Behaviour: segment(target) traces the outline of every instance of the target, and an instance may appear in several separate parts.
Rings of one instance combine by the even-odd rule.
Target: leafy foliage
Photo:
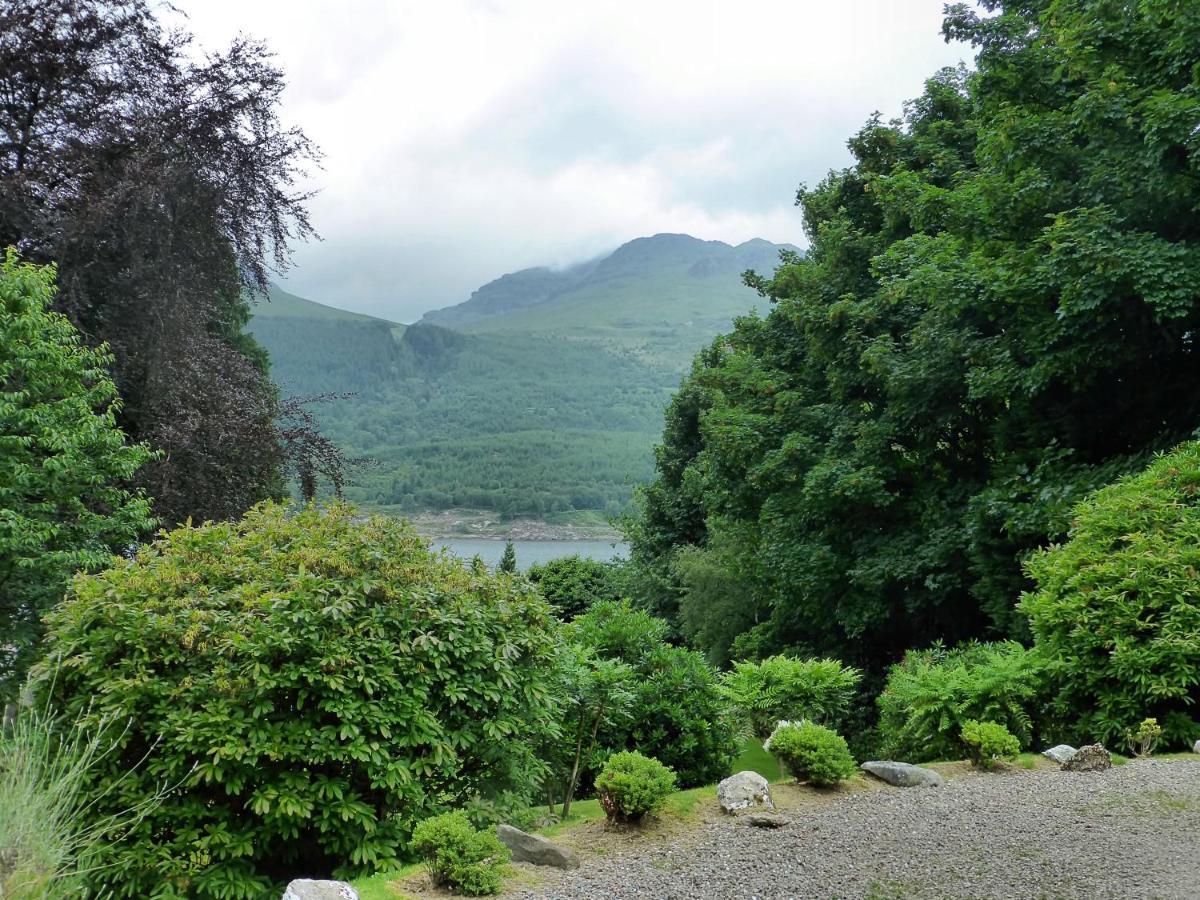
[[[675,788],[675,773],[659,761],[636,752],[619,752],[611,756],[596,781],[597,795],[610,823],[638,823],[645,817],[658,811]]]
[[[804,721],[797,723],[781,722],[763,746],[781,761],[796,779],[820,787],[832,786],[853,776],[858,768],[845,740],[833,730],[813,722]]]
[[[573,555],[551,560],[545,563],[532,565],[525,573],[526,577],[536,585],[561,619],[570,621],[587,610],[593,603],[604,600],[618,600],[619,594],[612,564]]]
[[[1149,714],[1163,725],[1163,740],[1174,746],[1190,745],[1200,728],[1195,712],[1200,692],[1200,444],[1190,443],[1156,459],[1147,469],[1096,492],[1076,507],[1069,540],[1033,556],[1026,565],[1038,588],[1022,597],[1021,609],[1028,614],[1037,652],[1046,660],[1053,689],[1053,712],[1069,736],[1115,744]]]
[[[178,529],[100,574],[78,578],[50,622],[49,650],[62,669],[43,689],[82,722],[130,721],[130,727],[97,775],[90,798],[97,812],[149,795],[160,784],[181,785],[156,810],[103,850],[108,868],[96,874],[121,897],[144,897],[165,886],[193,898],[257,896],[303,868],[328,871],[385,868],[401,859],[415,823],[438,809],[471,803],[531,789],[543,772],[534,750],[558,734],[545,674],[555,659],[554,621],[545,602],[521,579],[499,578],[435,553],[406,525],[377,516],[363,520],[349,507],[287,509],[266,503],[239,522]],[[130,775],[131,763],[158,741],[145,766]]]
[[[504,865],[512,855],[493,832],[476,830],[463,811],[455,811],[424,820],[414,828],[411,848],[425,860],[434,883],[469,896],[482,896],[500,893]]]
[[[1044,693],[1044,673],[1037,656],[1016,642],[970,644],[949,650],[939,644],[927,650],[912,650],[890,670],[884,690],[878,698],[880,739],[885,756],[916,761],[957,758],[961,728],[970,720],[983,720],[1003,725],[1025,745],[1031,744]]]
[[[55,269],[23,264],[11,249],[0,262],[0,459],[0,661],[0,697],[11,694],[28,664],[42,630],[41,618],[61,597],[74,571],[98,568],[154,525],[147,498],[122,487],[151,456],[144,446],[130,444],[116,423],[120,402],[108,370],[113,358],[106,348],[88,349],[65,316],[49,311],[54,289]]]
[[[641,494],[639,518],[629,532],[636,560],[661,580],[645,602],[669,616],[685,587],[671,567],[680,546],[720,547],[711,558],[749,594],[754,615],[737,623],[764,654],[796,647],[802,655],[831,655],[877,672],[911,646],[1026,634],[1014,602],[1029,585],[1020,565],[1030,551],[1065,535],[1075,502],[1189,435],[1200,421],[1200,397],[1194,389],[1200,322],[1200,190],[1194,45],[1200,37],[1200,7],[1160,2],[1125,4],[1085,0],[1075,3],[987,3],[988,17],[957,4],[946,11],[945,34],[978,47],[977,71],[947,70],[934,75],[898,122],[871,119],[849,142],[855,164],[798,193],[811,246],[806,258],[788,257],[771,279],[751,279],[775,303],[767,315],[745,317],[699,356],[668,412],[653,483]]]
[[[189,48],[187,32],[162,26],[149,0],[3,0],[0,4],[0,120],[6,124],[0,147],[0,246],[17,245],[36,262],[60,261],[60,308],[89,339],[108,344],[114,376],[124,402],[117,421],[132,438],[165,452],[140,468],[135,480],[154,498],[156,514],[166,522],[235,517],[256,501],[280,492],[281,449],[272,422],[276,397],[263,350],[243,329],[249,317],[248,293],[265,289],[268,270],[286,268],[288,240],[312,235],[305,209],[306,194],[294,185],[316,153],[301,131],[283,126],[276,115],[284,78],[264,46],[240,37],[226,51],[202,55]]]
[[[718,675],[698,652],[666,645],[667,623],[626,602],[604,601],[597,603],[566,627],[568,640],[602,658],[622,661],[633,671],[633,699],[623,726],[615,724],[601,737],[600,747],[609,750],[635,750],[655,756],[676,771],[682,787],[706,784],[725,776],[738,748],[734,729],[719,689]]]
[[[778,655],[759,662],[739,661],[722,678],[721,691],[733,706],[747,716],[755,733],[762,738],[768,737],[780,720],[804,719],[837,726],[849,711],[861,678],[861,672],[831,659],[799,659]]]
[[[1152,755],[1162,736],[1163,730],[1155,718],[1146,718],[1139,725],[1136,731],[1130,730],[1126,736],[1126,742],[1131,752],[1138,757],[1146,757]]]
[[[972,764],[981,768],[994,768],[999,762],[1015,760],[1019,754],[1021,745],[1019,740],[1002,724],[984,721],[969,720],[963,724],[960,735],[960,740],[967,750]]]

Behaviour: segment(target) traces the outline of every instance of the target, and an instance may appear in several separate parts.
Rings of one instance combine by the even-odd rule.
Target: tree
[[[112,358],[105,348],[88,348],[65,316],[49,310],[54,290],[54,268],[23,264],[11,248],[0,263],[0,459],[0,663],[0,696],[11,694],[29,663],[42,629],[41,617],[60,599],[73,572],[99,568],[153,527],[147,497],[122,487],[151,456],[144,446],[129,443],[115,422],[120,400],[107,370]]]
[[[855,164],[798,195],[811,245],[805,258],[785,257],[773,276],[748,279],[774,301],[765,317],[746,317],[700,356],[668,415],[655,481],[641,495],[641,513],[630,534],[634,556],[662,587],[645,600],[668,610],[686,590],[672,562],[686,544],[721,550],[706,557],[742,583],[761,618],[735,640],[763,651],[836,656],[878,673],[912,645],[1027,634],[1014,602],[1029,585],[1020,564],[1031,551],[1065,534],[1072,506],[1083,496],[1186,437],[1200,424],[1200,397],[1193,388],[1200,354],[1200,229],[1193,211],[1200,198],[1200,149],[1194,129],[1200,110],[1192,76],[1200,27],[1200,8],[1164,2],[1121,4],[1087,0],[1077,3],[986,3],[997,15],[983,18],[961,5],[948,9],[945,34],[977,46],[976,71],[948,70],[933,76],[899,122],[870,121],[849,143]]]
[[[113,355],[114,378],[125,402],[117,420],[132,438],[165,451],[138,472],[138,481],[155,499],[157,513],[167,522],[235,517],[254,502],[282,491],[283,449],[272,424],[278,397],[268,377],[266,355],[243,330],[249,317],[248,295],[265,290],[269,271],[286,266],[288,241],[312,234],[304,207],[307,195],[294,185],[315,152],[301,131],[282,127],[276,115],[284,78],[262,45],[240,38],[224,53],[198,58],[188,50],[189,36],[160,26],[147,0],[0,0],[0,244],[13,243],[32,259],[59,262],[59,306],[92,344],[107,343]]]
[[[503,553],[497,565],[497,571],[511,574],[517,572],[517,563],[515,549],[514,545],[511,539],[507,539]]]
[[[569,621],[586,611],[596,601],[619,599],[619,591],[616,586],[611,564],[574,555],[551,560],[543,564],[534,564],[526,571],[526,577],[536,585],[561,619]]]

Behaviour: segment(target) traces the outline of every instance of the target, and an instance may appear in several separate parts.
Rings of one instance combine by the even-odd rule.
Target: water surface
[[[586,558],[607,561],[628,556],[628,545],[618,541],[588,540],[518,540],[513,542],[519,570],[524,571],[531,565],[566,556],[577,555]],[[434,538],[433,547],[443,547],[461,558],[469,560],[478,554],[488,566],[494,567],[499,561],[506,545],[503,539],[464,538],[460,539]]]

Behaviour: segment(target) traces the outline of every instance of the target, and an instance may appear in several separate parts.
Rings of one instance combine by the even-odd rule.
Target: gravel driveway
[[[538,886],[513,895],[528,898],[870,898],[876,900],[899,898],[1165,898],[1200,898],[1200,759],[1134,761],[1101,774],[1066,773],[1054,769],[961,775],[939,788],[869,790],[840,796],[814,807],[784,811],[793,823],[779,830],[758,829],[727,819],[709,822],[683,840],[641,846],[622,854],[588,859],[579,871],[547,874]]]

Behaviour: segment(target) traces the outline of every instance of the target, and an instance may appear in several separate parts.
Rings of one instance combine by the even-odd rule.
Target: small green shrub
[[[1002,761],[1014,761],[1020,752],[1020,741],[1004,726],[997,723],[971,720],[964,724],[960,734],[961,743],[966,747],[972,765],[983,768],[992,768]]]
[[[538,586],[539,590],[561,619],[569,621],[582,614],[595,603],[606,600],[610,601],[618,599],[619,595],[614,583],[613,564],[574,555],[550,560],[545,563],[532,565],[525,574],[528,579]]]
[[[836,726],[840,724],[849,711],[862,675],[858,670],[831,659],[800,659],[777,654],[760,662],[740,661],[722,678],[722,691],[729,702],[746,716],[756,735],[763,738],[771,734],[779,721],[804,720]]]
[[[1200,443],[1192,442],[1156,459],[1145,471],[1125,478],[1088,496],[1076,507],[1068,541],[1032,555],[1025,568],[1038,587],[1023,597],[1019,608],[1028,615],[1036,650],[1045,658],[1053,687],[1053,714],[1066,725],[1065,737],[1115,745],[1150,714],[1163,727],[1162,740],[1177,747],[1189,746],[1200,729],[1196,711],[1200,704],[1200,479]]]
[[[424,859],[435,883],[465,895],[476,896],[496,894],[501,890],[504,865],[511,857],[511,853],[491,831],[482,831],[475,829],[464,811],[455,811],[424,820],[413,831],[411,848]]]
[[[1142,757],[1150,756],[1156,748],[1163,734],[1163,729],[1154,718],[1146,718],[1139,725],[1136,731],[1127,732],[1126,742],[1130,750],[1135,756]]]
[[[1025,747],[1033,742],[1035,714],[1040,711],[1045,685],[1043,669],[1037,654],[1012,641],[996,643],[970,643],[949,650],[939,644],[924,650],[910,650],[901,661],[890,669],[884,691],[878,696],[880,755],[915,762],[958,757],[961,731],[966,722],[973,720],[996,722],[1005,726]]]
[[[657,812],[675,788],[675,774],[660,762],[636,752],[620,752],[611,757],[596,780],[597,795],[610,823],[639,822],[644,816]]]
[[[779,759],[796,779],[817,786],[831,786],[854,775],[857,770],[856,763],[844,738],[825,726],[810,722],[791,723],[781,722],[765,744],[765,748]]]
[[[409,525],[384,517],[361,517],[349,506],[289,508],[267,504],[252,509],[243,520],[176,529],[101,573],[76,578],[67,597],[49,619],[49,653],[61,659],[59,674],[44,688],[59,709],[84,721],[131,723],[88,785],[95,816],[132,805],[164,784],[179,786],[117,841],[105,844],[95,887],[122,897],[148,897],[164,886],[193,899],[266,896],[295,868],[352,873],[395,866],[405,855],[413,827],[449,796],[462,805],[530,792],[542,770],[534,750],[559,735],[558,712],[546,681],[556,659],[556,624],[546,603],[526,581],[469,568],[433,551]],[[137,771],[129,770],[157,740],[155,751]]]

